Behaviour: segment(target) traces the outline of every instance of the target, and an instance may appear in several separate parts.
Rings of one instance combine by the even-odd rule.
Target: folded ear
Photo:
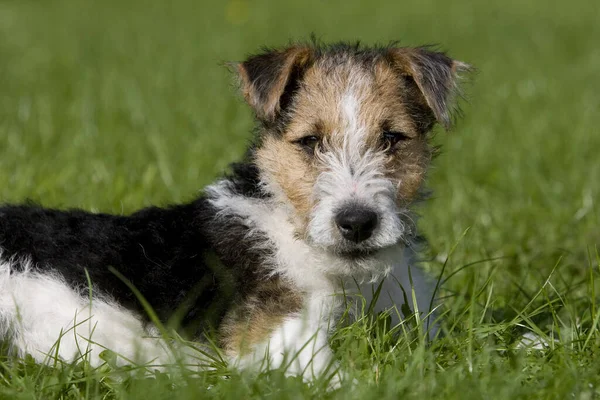
[[[458,85],[461,72],[471,71],[472,67],[465,63],[451,59],[443,53],[432,51],[422,47],[416,48],[394,48],[389,50],[394,63],[400,68],[401,73],[412,78],[415,82],[436,119],[445,129],[449,129],[452,123],[452,109],[454,105],[455,96],[460,93]]]
[[[310,48],[301,46],[295,46],[282,50],[272,50],[250,57],[245,61],[237,65],[237,69],[241,82],[241,90],[247,102],[254,110],[259,119],[268,122],[273,121],[279,112],[288,104],[293,91],[297,89],[298,82],[312,59],[312,52]]]

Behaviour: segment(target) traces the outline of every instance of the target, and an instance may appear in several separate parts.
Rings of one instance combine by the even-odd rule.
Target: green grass
[[[600,398],[600,339],[597,283],[600,270],[600,217],[597,204],[600,197],[600,77],[600,4],[591,0],[560,2],[507,0],[503,2],[436,1],[390,2],[333,1],[271,2],[260,0],[210,1],[48,1],[2,0],[0,4],[0,202],[37,201],[49,206],[127,213],[143,206],[187,201],[242,154],[253,126],[250,116],[221,61],[239,60],[262,45],[280,45],[292,38],[307,38],[312,31],[325,41],[344,39],[373,43],[399,39],[406,45],[439,43],[454,56],[475,65],[479,70],[468,90],[470,102],[464,105],[465,116],[450,135],[440,131],[434,140],[444,148],[429,177],[435,196],[421,208],[421,229],[430,241],[427,268],[435,275],[444,270],[445,337],[428,347],[404,334],[396,341],[375,326],[362,321],[343,329],[332,340],[342,363],[359,384],[333,393],[284,377],[278,372],[256,377],[234,374],[223,380],[224,369],[195,376],[180,369],[148,379],[109,365],[93,371],[84,363],[46,367],[6,358],[0,363],[0,398],[104,398],[108,399],[265,398],[351,398],[364,399],[429,398]],[[546,351],[516,348],[520,335],[530,330],[556,339]]]

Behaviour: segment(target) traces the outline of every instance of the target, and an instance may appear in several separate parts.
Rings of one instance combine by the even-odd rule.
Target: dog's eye
[[[390,131],[384,131],[382,135],[382,139],[384,147],[388,150],[393,149],[395,145],[399,142],[408,140],[411,138],[402,132]]]
[[[307,151],[311,153],[313,153],[315,149],[320,142],[320,138],[317,136],[313,135],[309,135],[301,138],[295,142]]]

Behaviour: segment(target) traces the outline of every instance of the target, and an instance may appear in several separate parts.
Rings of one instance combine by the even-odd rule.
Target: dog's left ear
[[[294,46],[281,50],[271,50],[251,57],[236,66],[241,82],[241,90],[247,102],[254,110],[259,120],[266,122],[272,122],[281,110],[285,108],[293,91],[297,88],[297,84],[306,68],[312,60],[312,52],[309,47],[299,46]]]
[[[472,67],[465,63],[451,59],[443,53],[429,50],[422,47],[416,48],[393,48],[388,51],[394,64],[399,67],[402,74],[413,79],[418,87],[425,101],[438,122],[443,125],[446,130],[450,128],[452,123],[452,109],[454,105],[454,97],[460,93],[458,83],[461,73],[471,71]]]

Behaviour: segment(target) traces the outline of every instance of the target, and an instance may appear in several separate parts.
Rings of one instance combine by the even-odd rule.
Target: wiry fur
[[[82,358],[96,365],[101,362],[100,353],[107,349],[122,355],[118,360],[121,365],[125,361],[151,365],[169,364],[174,361],[165,344],[156,330],[145,328],[140,318],[130,312],[109,298],[97,295],[93,301],[67,284],[59,274],[38,272],[28,263],[24,263],[21,272],[11,271],[10,262],[0,262],[0,323],[0,337],[7,341],[10,348],[20,356],[30,353],[38,361],[53,361],[57,356],[64,360]]]
[[[106,347],[119,352],[124,360],[143,362],[167,362],[171,359],[165,342],[147,334],[157,333],[128,284],[138,289],[163,322],[170,322],[192,340],[201,341],[207,332],[215,335],[220,346],[237,366],[248,367],[266,363],[271,368],[290,364],[287,372],[311,379],[334,367],[327,337],[344,305],[340,295],[358,282],[352,293],[361,292],[369,302],[379,282],[383,281],[376,311],[406,303],[412,308],[409,273],[411,269],[419,313],[427,316],[433,289],[412,261],[412,245],[416,239],[416,228],[410,206],[421,197],[424,178],[431,156],[426,134],[436,120],[448,127],[458,71],[467,66],[424,48],[369,48],[345,44],[322,46],[311,44],[266,51],[237,65],[242,90],[258,121],[258,134],[244,161],[233,165],[231,174],[207,187],[199,198],[187,204],[163,208],[150,207],[128,216],[88,213],[80,210],[58,211],[30,205],[0,207],[0,334],[18,355],[29,353],[42,362],[50,352],[68,361],[80,353],[88,353],[93,364],[101,363],[99,353]],[[342,211],[353,216],[369,215],[369,235],[351,236],[338,217]],[[59,347],[53,346],[62,332],[72,332],[64,335]],[[122,281],[109,267],[120,272],[129,282]]]

